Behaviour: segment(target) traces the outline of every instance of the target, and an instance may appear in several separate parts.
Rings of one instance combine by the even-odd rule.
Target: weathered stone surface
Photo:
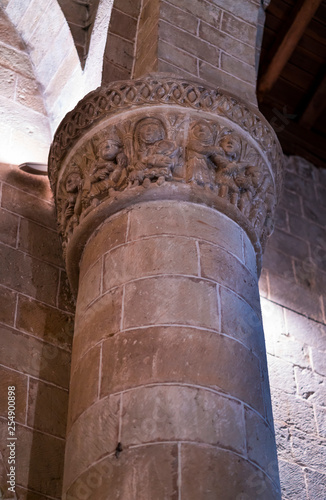
[[[89,500],[107,500],[109,491],[111,500],[133,500],[137,498],[152,498],[156,500],[178,499],[178,488],[177,484],[178,474],[178,455],[177,444],[157,444],[138,448],[122,450],[117,460],[116,455],[111,455],[101,461],[79,477],[68,490],[67,494],[63,496],[63,500],[72,500],[86,494]],[[131,469],[133,474],[128,474]]]
[[[315,409],[317,426],[318,430],[318,434],[322,437],[326,438],[326,409],[318,406],[316,406]]]
[[[90,267],[86,274],[82,276],[83,281],[81,281],[78,294],[77,300],[77,304],[78,310],[82,312],[86,310],[90,303],[100,296],[101,291],[102,273],[102,261],[98,260],[92,267]]]
[[[278,492],[275,487],[262,471],[254,466],[243,458],[228,451],[210,447],[199,446],[195,444],[181,444],[181,475],[182,481],[181,492],[182,496],[188,500],[197,500],[200,498],[204,498],[208,500],[214,500],[217,498],[223,498],[223,500],[233,500],[238,497],[248,498],[258,500],[272,500],[280,498]],[[200,469],[197,464],[201,464]]]
[[[278,420],[283,421],[288,425],[309,433],[316,433],[316,424],[315,420],[314,409],[311,403],[307,402],[296,395],[294,396],[287,394],[283,390],[273,389],[272,398],[274,418]]]
[[[96,462],[113,454],[118,461],[130,446],[145,455],[148,443],[179,442],[177,454],[179,481],[173,494],[191,499],[221,493],[217,481],[228,481],[226,498],[233,498],[235,493],[259,492],[258,498],[279,499],[276,475],[274,486],[253,461],[268,470],[273,452],[273,435],[265,421],[271,423],[269,394],[256,274],[255,252],[259,256],[272,227],[276,190],[273,176],[280,177],[280,152],[270,128],[255,112],[229,96],[185,81],[150,75],[143,80],[113,84],[87,96],[59,127],[50,154],[51,183],[56,193],[58,220],[63,240],[67,267],[73,288],[77,289],[78,263],[81,257],[81,266],[72,369],[71,427],[68,433],[64,487],[72,498],[80,476]],[[216,61],[220,48],[212,45],[218,40],[228,52],[237,44],[225,31],[219,41],[211,23],[193,23],[193,14],[173,2],[164,2],[165,11],[179,11],[173,23],[164,20],[159,23],[158,37],[171,47],[197,56],[202,51],[202,64]],[[145,1],[141,6],[150,16],[140,18],[136,52],[132,43],[118,38],[125,53],[119,64],[129,71],[134,51],[138,57],[140,66],[132,69],[136,73],[143,64],[156,66],[155,54],[157,38],[158,2]],[[183,483],[186,442],[194,442],[198,457],[205,447],[206,457],[200,461],[199,476],[207,474],[202,491],[189,480]],[[219,479],[212,476],[214,454],[221,460],[228,457]],[[103,476],[93,488],[88,484],[91,496],[101,500]],[[251,57],[255,48],[243,44],[239,49],[243,58]],[[123,34],[125,16],[120,16],[119,34]],[[116,35],[111,31],[108,38],[113,50]],[[260,484],[248,484],[249,471]],[[243,420],[245,408],[255,416]],[[113,236],[108,237],[113,219]],[[231,19],[240,28],[241,20]],[[263,417],[257,425],[258,411]],[[133,495],[137,486],[133,480]],[[130,491],[123,490],[126,499]]]
[[[215,285],[206,281],[200,279],[180,277],[162,277],[160,278],[149,278],[130,283],[125,286],[125,294],[124,317],[123,324],[125,328],[131,328],[159,324],[175,324],[196,326],[218,330],[218,318],[217,293]]]
[[[50,305],[55,305],[56,300],[59,270],[50,265],[21,252],[8,246],[0,245],[0,256],[2,264],[0,270],[0,280],[3,285],[15,290],[26,294],[42,301]]]
[[[110,218],[109,220],[105,221],[101,229],[93,233],[92,237],[85,248],[82,259],[81,270],[81,276],[104,254],[114,248],[124,243],[125,243],[127,237],[128,215],[126,212]]]
[[[160,30],[159,33],[162,40],[171,43],[179,48],[204,60],[216,66],[218,65],[219,50],[210,44],[201,36],[201,38],[194,36],[171,25],[161,20]]]
[[[221,288],[221,331],[241,342],[260,357],[265,352],[264,337],[261,320],[255,311],[241,298],[226,288]]]
[[[285,313],[287,324],[288,331],[290,334],[292,336],[303,344],[309,341],[309,345],[310,345],[322,351],[326,351],[326,326],[322,324],[315,321],[312,321],[298,313],[294,311],[287,309]]]
[[[49,497],[59,498],[61,493],[63,467],[64,445],[64,440],[59,438],[38,432],[18,424],[16,430],[17,443],[20,443],[19,450],[16,446],[16,480],[17,484],[25,488],[29,487],[34,491]],[[7,446],[7,424],[4,420],[0,422],[1,448],[1,452],[7,464],[9,448]]]
[[[66,433],[66,426],[68,403],[68,393],[67,391],[42,382],[31,379],[29,385],[27,425],[36,429],[58,437],[64,438]]]
[[[228,338],[214,333],[180,327],[155,327],[126,332],[106,341],[103,345],[101,397],[111,393],[145,384],[164,382],[180,382],[214,388],[239,399],[254,407],[260,414],[264,411],[258,359],[240,344]],[[235,356],[241,366],[248,367],[244,370],[230,370]]]
[[[60,269],[59,290],[57,300],[57,305],[59,309],[75,314],[75,301],[72,295],[71,289],[69,283],[66,272]]]
[[[243,244],[244,262],[246,266],[253,275],[254,276],[258,275],[257,274],[257,268],[256,253],[251,242],[245,232],[242,233],[243,239]]]
[[[228,253],[215,246],[204,243],[199,243],[201,271],[202,276],[213,280],[220,284],[229,288],[238,294],[259,314],[260,312],[260,302],[258,290],[257,281],[237,259]]]
[[[271,356],[268,356],[268,366],[270,378],[270,384],[272,388],[281,389],[286,392],[290,394],[296,394],[296,386],[294,376],[294,369],[292,364]]]
[[[118,332],[120,328],[122,307],[122,290],[118,288],[103,295],[99,300],[95,301],[87,311],[83,314],[77,315],[76,319],[75,328],[74,343],[73,347],[74,353],[73,363],[77,360],[90,348],[100,341]],[[72,367],[74,370],[74,363]]]
[[[132,240],[147,236],[165,234],[193,237],[199,240],[205,240],[216,244],[226,249],[240,258],[242,258],[242,248],[241,237],[235,226],[231,223],[234,229],[230,230],[230,221],[222,215],[208,208],[202,206],[198,207],[191,204],[182,203],[169,203],[169,206],[162,206],[158,204],[136,208],[131,211],[130,216],[130,226],[129,239]]]
[[[1,417],[8,417],[7,409],[8,393],[8,386],[15,386],[15,422],[25,424],[26,414],[27,386],[27,377],[24,375],[12,370],[0,367],[0,398],[3,403],[1,407]]]
[[[18,329],[32,334],[61,348],[71,349],[73,334],[73,317],[55,308],[46,305],[42,303],[24,296],[20,295],[18,301],[16,325]]]
[[[111,453],[116,449],[118,442],[118,425],[120,402],[120,396],[113,396],[101,400],[86,410],[75,423],[67,437],[66,446],[66,462],[64,482],[64,491],[88,468],[104,456]]]
[[[99,387],[100,365],[100,357],[101,347],[97,346],[90,350],[83,356],[78,364],[73,359],[72,366],[74,370],[71,374],[70,385],[69,412],[67,433],[80,414],[94,403],[98,399]]]
[[[13,325],[15,316],[16,300],[16,293],[6,288],[1,286],[0,289],[0,322],[11,326]]]
[[[255,47],[256,37],[256,30],[254,26],[245,23],[238,18],[224,11],[221,27],[223,31],[236,38],[242,42]]]
[[[17,216],[5,210],[0,209],[0,230],[2,237],[2,242],[6,244],[14,247],[16,246],[17,234],[19,219]]]
[[[323,314],[318,294],[313,293],[303,286],[298,284],[293,280],[288,278],[284,278],[273,273],[269,273],[270,293],[270,298],[279,304],[287,307],[292,310],[297,312],[302,315],[307,316],[320,322],[323,322]],[[291,294],[288,293],[288,288],[291,287]]]
[[[278,476],[277,457],[274,434],[264,420],[251,410],[247,408],[245,410],[245,416],[248,458],[257,464],[270,476],[277,481]]]
[[[121,440],[128,446],[151,442],[180,440],[201,442],[229,448],[241,453],[245,451],[245,434],[243,408],[241,404],[213,392],[197,388],[177,386],[157,386],[140,388],[129,391],[123,395]]]
[[[1,351],[0,362],[3,365],[8,367],[36,377],[40,377],[44,380],[54,383],[62,387],[67,388],[69,384],[70,360],[70,354],[56,346],[45,343],[35,338],[23,334],[19,334],[17,331],[1,326],[0,328],[3,347]]]
[[[182,238],[159,237],[143,240],[139,240],[113,250],[106,255],[104,260],[103,289],[105,291],[141,276],[153,276],[163,274],[198,275],[198,259],[195,241]]]
[[[293,463],[287,462],[281,459],[279,463],[281,482],[282,493],[286,499],[291,500],[298,500],[298,498],[306,499],[306,487],[303,469],[299,466]]]
[[[295,373],[296,377],[298,394],[303,398],[312,403],[316,403],[321,406],[326,406],[326,383],[325,378],[318,375],[307,369],[301,369],[295,366]]]
[[[311,350],[312,360],[312,364],[314,371],[323,376],[326,377],[326,359],[325,352],[312,348]]]
[[[307,488],[309,497],[315,500],[323,500],[326,495],[326,474],[322,474],[316,471],[306,469],[305,471],[307,479]]]
[[[323,470],[326,458],[326,448],[325,441],[315,436],[311,436],[302,432],[298,431],[293,431],[291,440],[292,444],[292,453],[294,460],[305,466],[309,466],[314,468],[318,470]]]
[[[20,223],[18,247],[21,250],[43,261],[48,262],[56,266],[63,267],[62,251],[57,231],[49,230],[33,222],[23,218]]]
[[[1,201],[2,207],[10,211],[39,223],[52,229],[56,227],[53,205],[21,190],[13,187],[7,184],[4,184],[2,190],[2,197]]]

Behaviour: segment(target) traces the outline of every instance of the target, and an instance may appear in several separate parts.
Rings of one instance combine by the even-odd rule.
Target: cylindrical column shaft
[[[197,204],[175,201],[153,201],[132,206],[106,220],[87,242],[81,261],[72,367],[64,485],[64,498],[95,500],[168,500],[226,500],[279,499],[276,456],[256,272],[255,253],[247,235],[234,221],[213,209]]]

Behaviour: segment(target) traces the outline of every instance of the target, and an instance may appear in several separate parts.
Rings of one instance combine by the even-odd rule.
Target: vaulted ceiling
[[[99,4],[99,0],[57,0],[67,20],[78,52],[82,67],[84,67],[86,60],[89,48],[90,39],[96,15],[97,9]]]
[[[257,88],[260,108],[277,132],[285,153],[299,155],[322,167],[326,166],[326,119],[325,115],[326,93],[326,0],[272,0],[266,12],[266,21],[260,63],[258,84]],[[58,0],[70,27],[82,66],[84,68],[99,0]]]
[[[326,168],[326,118],[325,114],[326,104],[326,0],[272,0],[266,12],[266,19],[260,63],[260,69],[257,88],[260,109],[274,127],[279,138],[285,153],[302,156],[316,165]]]

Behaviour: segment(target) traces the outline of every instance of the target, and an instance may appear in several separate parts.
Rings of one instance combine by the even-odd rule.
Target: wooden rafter
[[[296,10],[285,34],[281,40],[277,40],[277,45],[272,48],[273,55],[269,64],[266,70],[263,74],[258,83],[257,93],[260,101],[266,93],[270,91],[273,86],[280,75],[284,67],[291,56],[304,32],[322,1],[323,0],[303,0],[300,8]]]
[[[311,129],[317,119],[324,110],[326,105],[326,72],[323,78],[309,102],[300,120],[299,124],[307,129]]]

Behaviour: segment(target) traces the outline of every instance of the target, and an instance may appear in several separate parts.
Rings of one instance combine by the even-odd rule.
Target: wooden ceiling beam
[[[269,92],[277,80],[287,62],[291,56],[302,36],[304,32],[322,1],[323,0],[303,0],[301,5],[297,10],[296,8],[285,35],[281,39],[276,41],[276,45],[273,46],[271,51],[273,55],[267,68],[259,80],[257,90],[259,100],[262,101],[264,95]]]
[[[326,72],[322,79],[315,92],[312,96],[308,104],[299,121],[300,125],[309,130],[310,130],[320,115],[324,110],[326,105]]]

